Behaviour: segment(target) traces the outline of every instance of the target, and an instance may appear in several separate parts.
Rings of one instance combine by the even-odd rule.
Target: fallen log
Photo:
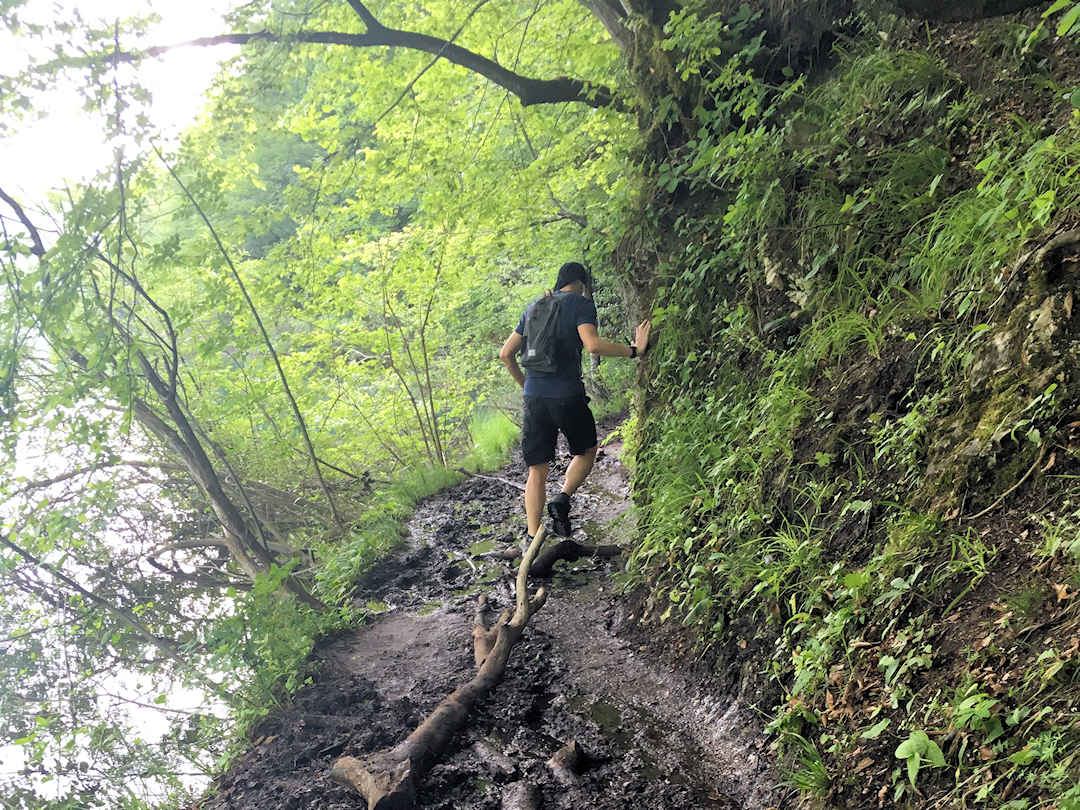
[[[529,620],[545,603],[548,594],[542,586],[530,600],[527,587],[529,571],[543,544],[547,532],[541,527],[529,546],[519,567],[516,580],[516,608],[511,616],[507,611],[489,631],[476,632],[476,621],[483,628],[484,605],[478,605],[474,626],[474,657],[479,664],[476,676],[444,699],[435,709],[404,741],[393,748],[378,752],[365,759],[341,756],[331,767],[331,777],[340,783],[353,788],[365,798],[369,810],[410,810],[415,806],[416,785],[445,752],[451,738],[463,725],[472,707],[485,698],[503,678],[511,649],[518,643]]]

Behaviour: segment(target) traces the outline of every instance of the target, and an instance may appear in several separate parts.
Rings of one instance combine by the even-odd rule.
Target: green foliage
[[[895,757],[902,760],[906,763],[906,771],[910,784],[914,787],[920,769],[925,766],[934,767],[945,767],[947,763],[939,746],[922,730],[915,730],[895,749]]]
[[[1043,13],[1044,20],[1062,11],[1056,22],[1056,36],[1068,36],[1080,29],[1080,4],[1072,0],[1055,0]]]
[[[789,734],[789,743],[793,744],[797,751],[797,766],[789,771],[785,780],[786,784],[804,793],[819,799],[823,799],[827,793],[831,780],[827,768],[821,755],[813,743],[800,735],[794,734]]]
[[[404,524],[411,515],[413,506],[422,498],[460,481],[460,473],[441,467],[422,467],[397,477],[392,483],[373,492],[368,506],[353,524],[350,533],[343,538],[323,538],[313,540],[315,555],[320,562],[316,572],[316,593],[327,602],[338,604],[346,600],[353,591],[360,577],[381,557],[400,544],[404,534]]]
[[[940,645],[967,608],[1010,577],[1000,537],[937,506],[942,492],[978,492],[976,477],[954,482],[947,452],[966,441],[989,441],[1005,462],[987,461],[997,494],[1016,482],[1035,456],[1020,455],[1027,444],[1045,446],[1072,415],[1057,386],[1000,380],[989,397],[969,403],[969,372],[1008,319],[1003,290],[1042,235],[1064,226],[1080,207],[1072,180],[1078,167],[1076,118],[1050,127],[1005,117],[940,60],[902,36],[905,46],[843,40],[834,71],[808,89],[799,76],[772,87],[751,70],[756,42],[708,47],[719,24],[685,14],[668,35],[693,54],[680,69],[711,81],[684,144],[670,150],[656,169],[652,215],[673,226],[676,237],[661,245],[655,321],[663,325],[649,380],[650,404],[633,437],[641,541],[630,561],[631,573],[654,589],[649,615],[692,624],[731,661],[749,633],[772,654],[758,688],[776,690],[768,727],[789,764],[789,782],[819,798],[844,788],[840,773],[867,741],[882,740],[900,763],[892,776],[893,801],[987,799],[994,785],[1024,779],[1026,802],[1060,791],[1077,777],[1076,762],[1057,753],[1042,763],[1027,748],[1040,729],[1076,742],[1063,691],[1036,721],[1035,702],[1071,669],[1058,649],[1047,651],[1023,686],[986,688],[964,680],[947,702],[941,687],[962,670]],[[1074,573],[1071,505],[1044,521],[1043,566],[1065,564]],[[1010,43],[991,57],[1032,71],[1046,31],[1009,31]],[[861,694],[853,703],[873,713],[856,728],[835,705],[853,689]],[[1050,593],[1044,583],[1022,615],[1001,620],[1035,625]],[[994,644],[992,632],[964,652],[979,661]],[[943,720],[962,743],[937,744]],[[992,764],[1005,759],[1013,770],[999,781]],[[1014,662],[1044,654],[1019,647]],[[1053,88],[1043,90],[1048,105],[1061,99]],[[1039,270],[1029,271],[1042,296]]]

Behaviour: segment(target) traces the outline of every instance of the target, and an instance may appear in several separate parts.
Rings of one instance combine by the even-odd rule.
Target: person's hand
[[[648,343],[651,326],[650,320],[646,319],[639,324],[636,329],[634,345],[636,346],[639,355],[644,354],[648,347]]]

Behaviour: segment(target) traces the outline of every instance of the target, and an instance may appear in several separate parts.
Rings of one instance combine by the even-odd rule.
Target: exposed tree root
[[[416,784],[441,757],[453,735],[463,726],[472,707],[485,698],[503,678],[510,652],[520,639],[529,620],[545,603],[548,594],[542,586],[531,600],[527,588],[529,573],[547,533],[541,528],[526,551],[516,577],[516,608],[511,617],[507,611],[490,630],[484,627],[485,602],[478,605],[474,630],[474,655],[479,667],[476,676],[445,698],[425,720],[401,743],[393,748],[378,752],[364,760],[352,757],[340,757],[332,766],[331,775],[335,780],[356,790],[366,799],[368,810],[409,810],[415,806]]]
[[[593,545],[583,544],[567,539],[560,542],[544,551],[533,563],[529,571],[530,577],[545,579],[551,577],[555,563],[561,560],[573,562],[585,557],[608,557],[617,556],[621,549],[615,545]],[[514,560],[521,556],[521,550],[511,545],[499,550],[486,552],[474,556],[491,559]]]
[[[581,544],[571,540],[563,540],[540,554],[532,564],[529,571],[530,576],[536,578],[547,578],[551,576],[554,564],[561,560],[573,562],[584,557],[609,557],[618,555],[620,551],[619,547],[614,545],[601,545],[597,546]]]

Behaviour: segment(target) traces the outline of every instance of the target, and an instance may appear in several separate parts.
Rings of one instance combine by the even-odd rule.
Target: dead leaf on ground
[[[1058,602],[1059,602],[1074,598],[1078,592],[1070,590],[1069,586],[1066,584],[1051,584],[1056,593]]]
[[[856,765],[854,769],[854,773],[859,773],[869,767],[874,763],[874,759],[870,757],[865,757],[859,761]]]

